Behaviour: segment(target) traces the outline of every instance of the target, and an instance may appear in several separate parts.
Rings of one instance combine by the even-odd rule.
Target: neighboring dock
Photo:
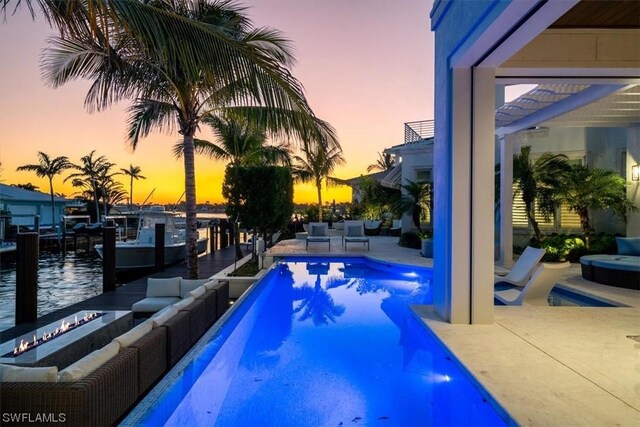
[[[146,296],[147,277],[187,277],[186,263],[180,263],[164,270],[124,284],[112,292],[107,292],[68,306],[40,317],[35,321],[21,324],[0,332],[0,342],[6,342],[36,329],[54,322],[79,311],[118,310],[130,310],[132,305]],[[232,264],[235,258],[235,248],[232,246],[199,256],[199,277],[208,278]]]

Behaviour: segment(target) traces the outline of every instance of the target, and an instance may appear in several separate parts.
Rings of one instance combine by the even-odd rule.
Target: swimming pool
[[[217,332],[194,353],[191,361],[181,370],[180,365],[161,383],[156,396],[151,395],[141,405],[147,407],[135,421],[141,425],[302,426],[372,424],[391,425],[505,425],[504,421],[495,410],[490,399],[473,385],[454,359],[448,356],[412,314],[409,304],[427,304],[431,302],[431,271],[374,262],[359,258],[322,260],[291,258],[276,264],[250,293],[240,300]]]

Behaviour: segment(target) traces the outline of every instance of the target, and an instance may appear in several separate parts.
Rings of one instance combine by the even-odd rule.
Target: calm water
[[[68,252],[65,256],[61,253],[41,252],[39,261],[38,284],[38,317],[56,310],[92,297],[102,292],[102,263],[96,252],[86,253]],[[0,271],[0,330],[14,326],[15,306],[16,270],[16,262],[4,259]]]
[[[504,425],[504,421],[412,314],[409,305],[429,303],[431,299],[431,273],[427,270],[415,270],[357,259],[336,259],[329,262],[302,260],[284,262],[269,273],[249,296],[237,306],[229,319],[166,390],[142,419],[140,425],[283,426],[321,426],[372,425],[400,426],[435,425]]]

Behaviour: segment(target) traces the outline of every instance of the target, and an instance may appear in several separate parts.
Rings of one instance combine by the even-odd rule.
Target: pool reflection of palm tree
[[[316,275],[315,285],[311,286],[307,283],[298,288],[294,288],[294,301],[300,301],[299,305],[294,308],[294,313],[301,313],[298,319],[300,321],[311,319],[315,326],[325,325],[330,321],[335,323],[337,317],[341,316],[345,311],[345,307],[334,302],[330,294],[321,285],[321,275]]]

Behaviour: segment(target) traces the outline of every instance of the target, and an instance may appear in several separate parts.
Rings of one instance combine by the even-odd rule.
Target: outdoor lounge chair
[[[367,250],[371,249],[369,245],[370,245],[369,238],[365,234],[363,221],[350,220],[344,222],[344,230],[342,238],[342,243],[346,251],[348,241],[349,242],[355,242],[360,243],[367,244]]]
[[[509,273],[505,276],[494,276],[494,284],[501,282],[503,282],[520,287],[524,286],[527,281],[531,276],[533,272],[545,253],[545,249],[539,249],[528,246],[518,259]]]
[[[506,305],[533,305],[548,306],[548,295],[556,284],[562,275],[570,266],[569,262],[563,263],[542,263],[538,268],[522,290],[512,289],[494,292],[495,298]]]
[[[324,242],[329,242],[329,251],[330,249],[330,237],[328,233],[328,223],[309,223],[308,228],[308,235],[306,241],[306,249],[308,250],[309,243]]]
[[[389,234],[392,236],[399,236],[401,235],[402,225],[402,220],[400,219],[395,219],[392,221],[392,225],[389,229]]]

